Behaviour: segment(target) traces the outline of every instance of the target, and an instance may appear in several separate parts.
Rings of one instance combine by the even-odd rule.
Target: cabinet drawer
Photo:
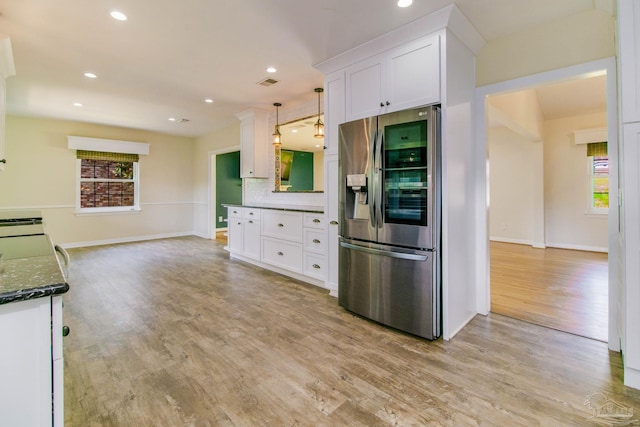
[[[244,219],[251,219],[257,221],[261,220],[261,209],[257,208],[242,208],[242,214]]]
[[[298,272],[302,272],[302,245],[298,243],[289,242],[267,238],[262,238],[262,261],[279,267]]]
[[[322,228],[326,228],[326,220],[324,215],[322,214],[304,213],[304,227]]]
[[[325,280],[326,272],[326,259],[323,255],[308,253],[304,253],[304,262],[303,273],[308,276],[321,280]]]
[[[321,254],[326,254],[326,239],[327,235],[326,231],[321,230],[311,229],[305,228],[304,233],[304,251],[310,251],[315,252]]]
[[[232,207],[234,206],[226,208],[228,209],[228,218],[241,218],[242,216],[242,208],[238,207]]]
[[[269,210],[264,210],[262,214],[262,234],[265,236],[288,240],[302,243],[303,233],[303,220],[301,212],[288,212]]]

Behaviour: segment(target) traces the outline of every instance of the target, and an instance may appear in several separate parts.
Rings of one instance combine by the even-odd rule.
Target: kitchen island
[[[63,410],[63,354],[62,297],[69,289],[53,246],[48,236],[44,234],[0,237],[0,336],[0,379],[0,411],[3,425],[20,426],[62,426],[64,421]]]
[[[232,257],[293,278],[324,288],[326,276],[327,223],[322,206],[274,205],[270,204],[250,205],[225,204],[228,210],[228,243],[226,247]]]

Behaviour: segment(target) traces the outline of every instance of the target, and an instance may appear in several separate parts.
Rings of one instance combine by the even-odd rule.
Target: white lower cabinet
[[[327,237],[326,220],[323,214],[308,212],[233,206],[228,208],[228,249],[232,256],[322,287],[326,279],[326,265]]]
[[[270,264],[296,272],[302,272],[302,246],[300,243],[285,241],[266,237],[262,237],[263,261]]]
[[[35,299],[0,305],[0,376],[1,380],[0,391],[0,425],[13,426],[63,426],[64,415],[63,410],[63,388],[62,319],[62,297],[43,297]]]

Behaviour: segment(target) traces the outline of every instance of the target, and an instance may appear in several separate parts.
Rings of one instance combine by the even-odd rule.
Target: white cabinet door
[[[388,68],[385,99],[389,101],[388,112],[397,111],[440,102],[440,49],[439,36],[435,35],[415,41],[389,52],[386,63]]]
[[[36,299],[0,305],[0,367],[0,424],[8,426],[50,426],[52,422],[52,384],[51,299],[44,297]]]
[[[361,61],[347,68],[345,73],[346,83],[346,121],[350,121],[376,115],[385,110],[383,85],[384,65],[385,55],[377,55],[377,56]]]
[[[338,237],[339,227],[338,223],[339,215],[339,207],[338,196],[339,192],[338,163],[338,156],[325,157],[325,175],[326,179],[325,188],[325,196],[326,216],[328,221],[326,253],[326,280],[325,287],[336,293],[338,288]]]
[[[241,253],[243,252],[243,223],[241,218],[236,218],[228,217],[228,247],[230,252]]]
[[[324,141],[325,147],[325,155],[338,155],[338,133],[339,125],[345,122],[345,73],[340,71],[326,76],[325,81],[325,96],[324,100],[325,110],[325,137]]]
[[[271,147],[269,143],[268,130],[268,112],[260,110],[247,110],[235,116],[241,120],[240,131],[241,155],[241,165],[240,170],[241,178],[269,178],[269,151]]]
[[[245,219],[243,222],[243,251],[245,256],[258,260],[261,258],[261,225],[260,221],[252,219]]]

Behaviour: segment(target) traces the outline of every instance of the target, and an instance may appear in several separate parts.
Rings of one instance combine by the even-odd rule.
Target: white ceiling
[[[0,31],[11,38],[17,74],[7,80],[7,109],[10,114],[67,119],[156,131],[194,137],[236,122],[233,114],[251,107],[271,110],[273,102],[286,103],[316,98],[313,88],[322,86],[322,76],[313,65],[454,2],[487,41],[592,8],[611,8],[612,0],[417,0],[407,9],[398,8],[394,0],[101,0],[0,0]],[[130,18],[123,23],[108,16],[113,8],[124,12]],[[266,88],[256,83],[269,76],[280,81]],[[82,75],[87,71],[95,72],[99,77],[91,81]],[[276,74],[265,73],[266,66],[278,67]],[[169,116],[190,121],[181,123],[168,121]],[[208,97],[215,99],[213,105],[202,102]],[[84,107],[73,107],[74,102],[81,102]]]

